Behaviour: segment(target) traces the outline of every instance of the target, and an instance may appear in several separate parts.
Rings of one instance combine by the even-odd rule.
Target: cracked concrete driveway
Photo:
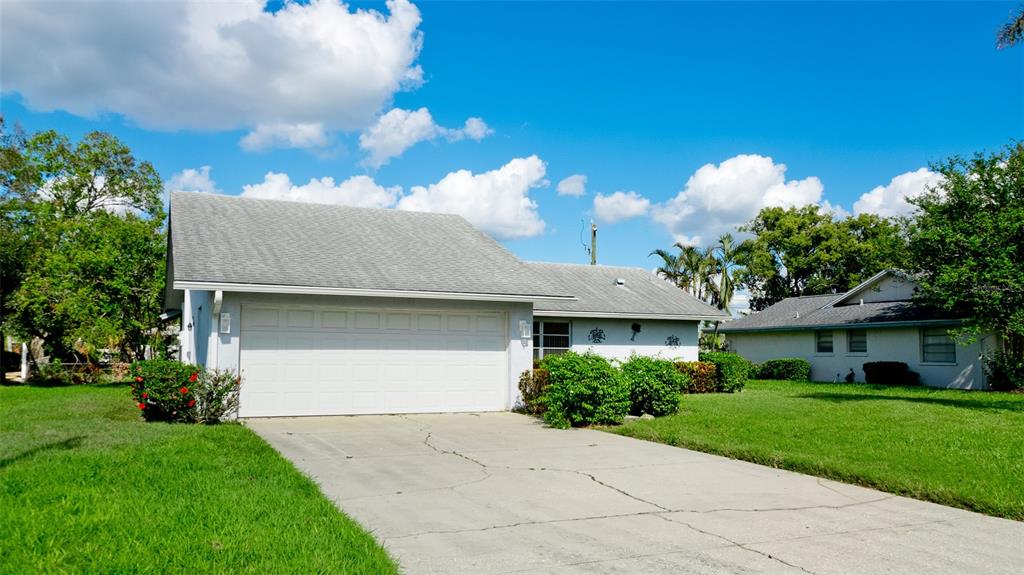
[[[381,540],[407,573],[847,573],[861,575],[875,573],[1024,573],[1024,523],[999,519],[780,470],[591,430],[552,430],[527,417],[509,413],[396,416],[322,417],[247,420],[249,426],[318,482],[326,495]]]

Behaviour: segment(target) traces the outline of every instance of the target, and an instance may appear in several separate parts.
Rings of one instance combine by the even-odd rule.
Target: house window
[[[956,354],[955,343],[948,334],[946,328],[923,328],[921,331],[921,354],[923,363],[937,363],[956,364]]]
[[[564,353],[570,349],[570,322],[542,321],[534,321],[533,328],[534,359],[542,359],[545,355],[560,354]]]
[[[866,329],[851,329],[847,331],[847,349],[848,353],[867,353],[867,333]]]
[[[816,353],[833,353],[834,350],[833,345],[833,333],[830,331],[819,331],[815,333],[815,349]]]

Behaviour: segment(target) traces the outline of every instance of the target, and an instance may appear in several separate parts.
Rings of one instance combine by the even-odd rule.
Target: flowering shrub
[[[200,373],[198,379],[192,390],[195,399],[194,412],[195,421],[210,424],[219,422],[231,417],[237,413],[239,401],[240,377],[230,370],[209,370]]]
[[[133,363],[129,371],[130,382],[133,399],[147,421],[195,421],[195,413],[196,399],[192,389],[198,381],[203,368],[166,359],[152,359]]]
[[[691,362],[676,362],[676,367],[681,373],[687,376],[688,382],[684,389],[684,393],[711,393],[717,391],[716,365],[710,362],[695,361]]]

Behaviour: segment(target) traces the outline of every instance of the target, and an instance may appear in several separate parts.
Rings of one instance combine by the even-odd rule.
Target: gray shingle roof
[[[826,327],[860,326],[883,323],[899,323],[929,321],[945,321],[956,322],[954,318],[935,313],[915,305],[909,301],[878,302],[830,307],[822,307],[837,299],[837,294],[787,298],[761,311],[722,325],[719,332],[772,331],[811,329]]]
[[[554,301],[538,302],[534,304],[535,312],[567,312],[573,314],[587,313],[644,316],[649,315],[676,316],[680,319],[723,319],[728,317],[725,313],[707,304],[648,271],[640,268],[528,262],[529,266],[560,283],[564,290],[576,295],[577,301]],[[615,283],[618,278],[624,280],[624,284],[620,286]]]
[[[534,270],[460,216],[243,198],[216,194],[174,193],[170,200],[170,224],[174,281],[337,288],[437,292],[533,297],[572,297],[564,287]]]

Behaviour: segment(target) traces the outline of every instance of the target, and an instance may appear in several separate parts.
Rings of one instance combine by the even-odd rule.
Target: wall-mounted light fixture
[[[521,339],[528,339],[532,337],[532,325],[529,321],[525,320],[519,320],[519,331]]]
[[[220,313],[219,320],[219,332],[222,334],[231,334],[231,319],[230,314],[225,312],[226,313]]]

